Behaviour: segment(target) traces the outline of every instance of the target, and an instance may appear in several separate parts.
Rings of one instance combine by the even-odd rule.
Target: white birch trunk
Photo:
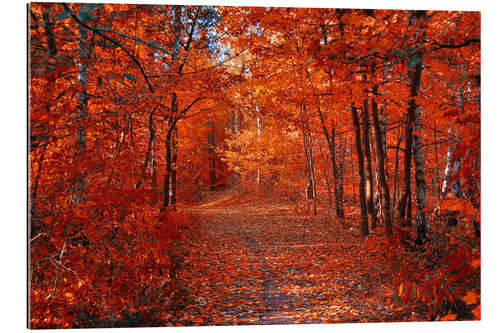
[[[446,162],[443,179],[443,182],[441,190],[441,196],[443,199],[446,195],[448,191],[449,179],[451,175],[451,170],[452,158],[454,147],[454,142],[452,142],[448,147],[446,158]],[[448,132],[450,133],[451,129]]]

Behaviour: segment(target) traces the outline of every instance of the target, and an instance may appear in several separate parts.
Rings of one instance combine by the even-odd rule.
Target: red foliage
[[[480,315],[480,64],[480,17],[478,12],[464,12],[328,9],[95,4],[33,3],[29,7],[29,298],[31,328],[43,328],[162,325],[186,305],[178,282],[188,274],[182,260],[196,250],[196,240],[218,243],[213,251],[228,251],[233,261],[252,240],[234,240],[239,231],[221,208],[223,233],[216,236],[208,229],[206,240],[193,225],[192,207],[207,197],[206,206],[225,206],[230,213],[243,204],[271,201],[257,227],[274,229],[274,242],[294,236],[286,219],[279,219],[277,229],[270,215],[283,211],[298,219],[311,214],[325,218],[323,227],[304,229],[314,234],[328,232],[331,223],[342,235],[326,237],[337,243],[340,261],[318,248],[318,259],[301,250],[300,268],[305,277],[291,279],[314,283],[315,270],[352,266],[351,254],[363,268],[362,276],[392,280],[393,298],[386,304],[395,314],[387,319],[434,320],[478,319]],[[195,263],[190,265],[223,278],[224,283],[232,284],[231,262],[213,268],[210,260]],[[281,257],[281,267],[275,274],[284,278],[295,254],[287,249]],[[179,323],[206,324],[208,319],[195,316],[177,319]],[[229,187],[237,189],[239,198],[218,197]],[[349,283],[341,282],[345,288],[357,281],[357,269],[351,269]],[[364,312],[374,311],[367,304],[380,295],[365,295]],[[308,319],[321,320],[321,308],[314,308]],[[325,245],[316,239],[314,244],[284,244],[317,247]],[[360,225],[366,238],[353,238]],[[264,272],[269,264],[254,258]],[[379,226],[384,223],[387,235],[381,236]],[[242,265],[243,276],[249,275],[249,266]],[[402,180],[403,158],[405,162],[405,185]],[[250,212],[239,223],[249,222]],[[368,230],[366,205],[371,222]],[[399,231],[391,238],[392,226]],[[376,318],[368,313],[363,320]],[[283,285],[285,292],[295,288]],[[207,276],[194,277],[206,282]]]

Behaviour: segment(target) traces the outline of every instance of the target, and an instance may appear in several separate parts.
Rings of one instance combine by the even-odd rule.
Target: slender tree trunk
[[[231,132],[233,136],[233,138],[238,130],[238,109],[236,109],[231,111],[231,117],[230,126]],[[233,171],[232,175],[231,176],[231,182],[233,186],[237,184],[237,176],[238,178],[236,171]],[[236,147],[233,147],[231,151],[236,152]]]
[[[327,190],[328,196],[328,210],[330,213],[332,206],[331,189],[330,182],[328,178],[328,175],[327,170],[325,166],[325,160],[322,160],[322,167],[323,175]],[[323,148],[321,144],[322,143],[319,144],[320,154],[321,156],[325,156],[323,153]]]
[[[173,161],[172,156],[172,137],[173,133],[176,129],[176,125],[179,118],[173,118],[178,116],[178,103],[177,96],[176,92],[173,91],[171,99],[170,116],[166,122],[167,127],[166,131],[164,144],[165,146],[165,154],[166,166],[165,168],[166,172],[164,181],[163,196],[163,201],[162,210],[165,210],[170,204],[171,206],[172,166]]]
[[[177,164],[178,146],[178,142],[177,129],[175,126],[172,135],[172,159],[171,182],[171,186],[172,192],[170,200],[170,205],[172,206],[172,210],[176,212],[176,203],[177,199],[176,195],[177,191],[177,178],[176,180],[177,172]]]
[[[334,195],[336,216],[339,218],[344,219],[343,196],[343,189],[339,188],[344,185],[340,185],[340,176],[336,161],[335,142],[335,126],[332,126],[331,131],[331,135],[329,134],[323,114],[320,107],[320,101],[318,96],[316,96],[317,106],[317,112],[320,118],[323,130],[324,135],[329,147],[333,176],[334,174]],[[311,78],[309,70],[305,70],[306,74],[310,84],[314,86]],[[330,91],[332,88],[332,73],[330,69],[329,73]],[[327,36],[323,35],[325,44],[328,42]]]
[[[375,135],[372,136],[374,137],[370,139],[370,147],[374,157],[374,166],[375,164],[374,173],[375,187],[374,194],[374,198],[373,198],[375,210],[377,218],[380,217],[381,222],[383,223],[383,215],[381,201],[381,194],[379,193],[382,193],[381,187],[379,183],[379,175],[378,163],[377,159],[378,159],[374,142],[374,139]]]
[[[354,198],[353,196],[354,201],[357,196],[355,184],[355,177],[354,164],[353,155],[354,150],[353,146],[355,145],[353,139],[351,139],[351,147],[350,151],[351,157],[351,179],[352,191]]]
[[[215,131],[213,121],[209,120],[209,125],[210,129],[208,135],[208,143],[209,165],[209,181],[210,191],[214,191],[215,189],[216,176],[215,169],[216,168],[215,163]]]
[[[312,135],[309,127],[309,123],[307,121],[308,140],[309,144],[310,156],[311,178],[312,182],[313,202],[313,211],[314,215],[317,215],[317,201],[316,184],[315,169],[314,156],[314,152],[312,140]]]
[[[378,115],[377,106],[375,99],[373,97],[372,102],[372,116],[374,123],[375,137],[377,156],[376,160],[378,165],[378,169],[379,183],[382,189],[382,203],[384,216],[383,218],[386,230],[386,232],[388,235],[392,234],[392,223],[390,205],[390,196],[389,189],[387,184],[385,175],[384,154],[382,135],[381,128]],[[376,94],[376,87],[374,87],[374,91]]]
[[[344,142],[340,136],[338,140],[339,144],[339,150],[341,153],[341,157],[339,161],[339,169],[338,167],[339,175],[339,181],[338,194],[339,202],[341,206],[341,214],[342,214],[341,218],[343,219],[345,218],[344,207],[344,189],[345,171],[347,170],[349,162],[349,149],[347,145],[347,140]]]
[[[398,126],[398,141],[396,147],[395,165],[394,172],[393,196],[392,211],[392,218],[394,218],[395,209],[396,205],[396,196],[399,174],[399,155],[400,145],[402,140],[402,136],[400,133],[400,129]]]
[[[339,218],[344,219],[343,196],[343,186],[340,180],[340,171],[337,166],[336,157],[335,132],[335,126],[332,126],[331,130],[331,134],[329,133],[323,116],[320,108],[318,107],[317,109],[323,129],[323,133],[327,142],[329,148],[330,154],[330,158],[334,181],[334,196],[336,216]]]
[[[433,131],[434,137],[433,136],[434,141],[434,145],[435,165],[436,166],[434,169],[432,182],[432,188],[436,188],[436,193],[438,197],[441,197],[441,191],[439,183],[439,167],[438,169],[439,163],[438,152],[437,131],[437,123],[438,122],[434,121],[434,127]]]
[[[451,186],[451,190],[455,197],[460,198],[462,195],[460,189],[460,178],[456,178],[452,183]],[[454,165],[453,174],[456,174],[460,168],[461,164],[461,158],[457,158],[454,162]]]
[[[443,177],[443,182],[441,190],[440,197],[442,198],[446,197],[448,190],[449,183],[449,179],[451,175],[452,165],[452,157],[454,149],[454,141],[453,143],[452,141],[448,147],[446,158],[446,162],[445,169]]]
[[[312,138],[308,118],[306,107],[302,105],[302,112],[304,124],[302,125],[304,150],[306,159],[306,168],[308,176],[307,188],[306,189],[308,199],[312,200],[313,204],[313,212],[316,216],[317,212],[316,193],[314,165],[314,153],[312,145]]]
[[[151,176],[151,186],[153,193],[153,198],[152,205],[156,205],[158,201],[158,197],[159,189],[157,182],[157,174],[156,159],[154,149],[152,151]]]
[[[417,131],[414,135],[414,155],[415,173],[416,195],[416,225],[418,234],[417,239],[417,244],[421,244],[427,237],[428,227],[424,210],[426,205],[426,189],[425,174],[423,154],[423,146],[420,134],[416,135],[416,133],[421,133],[422,129],[421,120],[421,109],[419,105],[415,110],[415,128]]]
[[[331,133],[331,146],[330,148],[331,152],[331,156],[332,170],[334,174],[334,194],[335,198],[336,214],[338,218],[343,219],[345,218],[344,212],[343,197],[343,176],[342,163],[343,159],[342,158],[337,168],[337,160],[335,150],[336,152],[335,135],[335,126],[332,126]]]
[[[428,228],[424,210],[426,198],[426,190],[423,152],[423,148],[421,136],[422,127],[420,119],[421,117],[421,110],[414,99],[418,93],[420,82],[422,67],[422,59],[420,55],[416,55],[417,58],[414,69],[410,70],[409,74],[410,78],[411,94],[408,111],[408,118],[415,125],[416,132],[413,132],[413,151],[415,170],[415,181],[416,193],[415,197],[417,210],[416,215],[416,226],[418,235],[416,240],[417,244],[421,244],[426,239]]]
[[[259,158],[260,160],[260,141],[261,127],[261,123],[259,114],[259,110],[258,106],[256,106],[256,110],[257,116],[256,120],[257,130],[257,145]],[[260,187],[260,167],[258,167],[257,170],[257,186]]]
[[[407,118],[406,120],[404,132],[405,140],[404,159],[403,157],[404,164],[403,187],[403,193],[400,199],[398,207],[399,219],[402,226],[411,226],[411,217],[407,216],[406,214],[408,199],[410,195],[411,191],[411,166],[412,156],[413,134],[413,123],[411,119]]]
[[[411,94],[411,98],[408,105],[408,112],[407,121],[405,127],[404,176],[404,190],[399,207],[399,216],[404,226],[411,226],[411,217],[407,216],[405,222],[405,209],[408,202],[408,197],[411,190],[411,183],[410,179],[411,175],[411,161],[415,135],[414,136],[413,129],[415,122],[417,105],[415,99],[418,93],[422,68],[421,57],[418,55],[418,60],[415,66],[415,68],[409,71]],[[420,148],[419,154],[421,154],[421,146]]]
[[[361,235],[366,236],[369,234],[368,226],[368,222],[366,202],[365,185],[364,164],[362,146],[361,140],[360,125],[357,111],[353,103],[351,107],[353,121],[355,132],[356,146],[358,162],[359,182],[359,194],[360,202],[361,216],[360,231]]]
[[[372,230],[376,228],[377,223],[374,203],[373,198],[373,177],[371,161],[370,146],[369,116],[369,109],[368,100],[365,99],[363,102],[362,119],[363,117],[363,137],[364,149],[366,164],[366,193],[367,211]]]
[[[167,131],[164,144],[165,144],[166,162],[166,172],[164,180],[163,195],[163,204],[162,209],[165,210],[170,203],[170,184],[172,168],[172,151],[171,142],[172,132],[172,128],[170,128]]]
[[[78,36],[78,71],[77,82],[81,89],[77,93],[77,118],[79,122],[84,120],[87,116],[88,112],[88,97],[87,93],[88,71],[88,64],[90,56],[88,37],[88,30],[79,25]],[[86,176],[81,174],[75,185],[74,195],[73,196],[75,204],[86,201],[85,193],[86,191]],[[76,136],[77,140],[77,147],[76,154],[81,156],[86,146],[86,134],[85,127],[83,124],[78,127]],[[88,19],[90,9],[89,4],[79,3],[78,7],[82,23],[86,24]]]
[[[344,207],[344,189],[345,173],[348,168],[349,164],[350,147],[348,147],[348,140],[346,137],[345,143],[339,136],[340,150],[342,153],[342,157],[339,169],[339,201],[342,206],[342,211],[341,211],[343,220],[345,218]]]

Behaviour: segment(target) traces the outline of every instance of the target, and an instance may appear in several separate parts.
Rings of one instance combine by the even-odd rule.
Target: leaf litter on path
[[[373,257],[363,240],[341,229],[340,224],[312,216],[300,218],[283,209],[274,210],[269,205],[253,207],[249,205],[229,206],[206,205],[190,209],[202,217],[189,237],[191,252],[185,259],[184,269],[178,274],[185,294],[185,307],[168,316],[169,320],[165,325],[229,325],[358,322],[388,321],[393,320],[390,308],[385,305],[388,288],[380,279],[374,279]]]

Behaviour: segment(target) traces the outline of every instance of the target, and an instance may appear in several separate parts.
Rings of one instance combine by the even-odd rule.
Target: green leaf
[[[88,20],[89,16],[90,15],[84,12],[79,12],[78,17],[80,20],[84,21]]]
[[[399,50],[395,50],[397,49],[393,50],[394,53],[400,57],[404,58],[405,56],[405,54]]]
[[[56,20],[61,20],[66,18],[69,14],[67,11],[64,11],[62,12],[58,15],[56,16]]]
[[[417,55],[412,55],[409,60],[408,63],[408,67],[412,69],[416,68],[416,66],[422,62],[421,56]]]
[[[135,82],[136,80],[136,79],[133,75],[128,73],[124,73],[123,76],[127,78],[127,79]]]

